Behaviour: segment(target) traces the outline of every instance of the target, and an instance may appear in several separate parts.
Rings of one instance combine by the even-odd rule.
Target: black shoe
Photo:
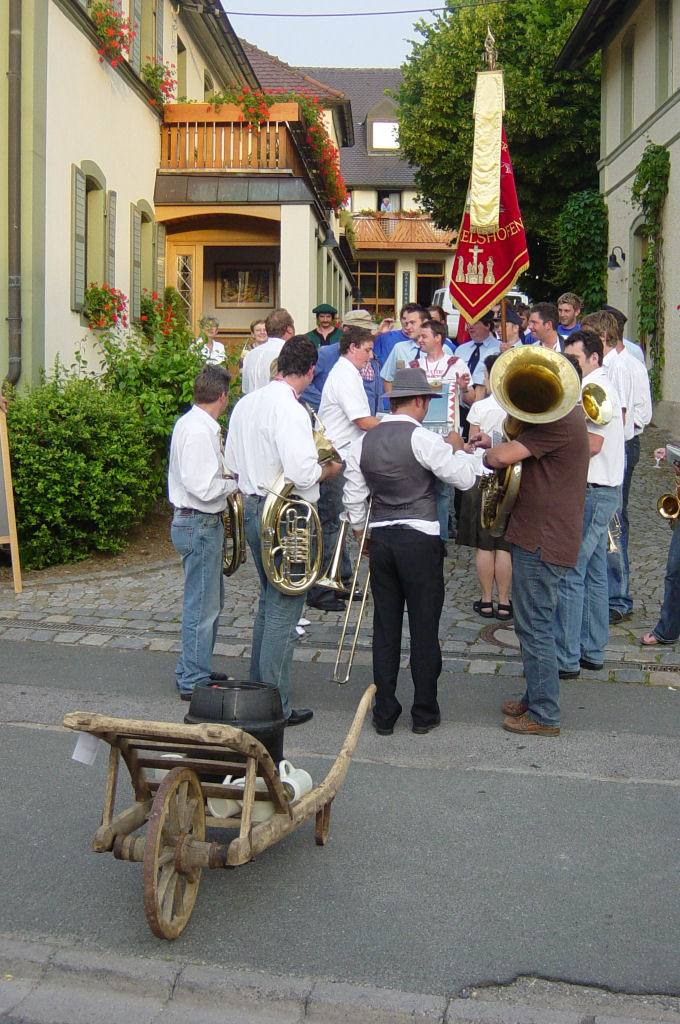
[[[580,663],[581,667],[589,670],[596,671],[603,669],[604,665],[603,663],[596,663],[584,657],[580,657]]]
[[[312,719],[313,715],[313,710],[306,708],[299,709],[291,709],[290,715],[286,721],[285,726],[294,726],[302,724]]]
[[[609,608],[609,624],[616,624],[629,619],[632,617],[631,613],[625,613],[615,608]]]
[[[388,736],[392,735],[394,730],[393,726],[387,727],[380,726],[376,723],[375,719],[372,719],[372,726],[377,735],[384,736]]]
[[[225,673],[217,672],[210,672],[210,680],[213,682],[218,682],[235,681],[235,677],[229,675]]]
[[[181,701],[190,702],[193,695],[193,691],[184,691],[178,690]]]
[[[339,598],[332,595],[329,597],[324,597],[316,599],[307,599],[307,605],[322,611],[345,611],[345,602]]]
[[[581,675],[579,670],[572,671],[559,669],[558,673],[559,679],[572,679],[577,678]]]
[[[441,721],[441,718],[437,718],[435,721],[427,725],[412,724],[412,732],[419,735],[423,735],[428,733],[440,725]]]

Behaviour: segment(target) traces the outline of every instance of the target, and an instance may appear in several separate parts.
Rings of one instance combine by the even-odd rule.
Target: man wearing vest
[[[422,368],[409,368],[396,371],[390,396],[391,415],[353,442],[346,455],[344,504],[356,537],[360,537],[367,514],[365,499],[372,494],[370,517],[370,573],[374,608],[373,631],[373,675],[377,689],[372,722],[378,735],[390,735],[403,708],[396,697],[404,604],[408,610],[411,648],[410,657],[414,694],[411,710],[413,733],[425,734],[440,724],[440,711],[437,699],[437,683],[442,665],[438,629],[444,597],[443,567],[444,545],[440,538],[435,499],[435,479],[464,490],[471,488],[482,471],[479,457],[465,453],[461,436],[452,430],[445,439],[421,426],[431,401],[440,397],[430,386]]]

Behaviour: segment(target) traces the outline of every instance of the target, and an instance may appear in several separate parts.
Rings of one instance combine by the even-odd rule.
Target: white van
[[[447,328],[448,336],[455,339],[457,335],[460,317],[460,313],[452,304],[450,293],[448,288],[439,288],[434,293],[430,305],[440,305],[444,310],[447,317]],[[526,294],[515,290],[511,290],[506,293],[505,298],[510,305],[514,307],[521,304],[527,305],[531,305],[531,301]]]

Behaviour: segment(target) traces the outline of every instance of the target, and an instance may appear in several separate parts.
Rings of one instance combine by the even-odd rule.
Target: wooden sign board
[[[2,478],[0,482],[0,544],[9,544],[10,548],[15,594],[22,593],[22,586],[19,551],[16,527],[7,426],[6,415],[4,411],[0,410],[0,471]]]

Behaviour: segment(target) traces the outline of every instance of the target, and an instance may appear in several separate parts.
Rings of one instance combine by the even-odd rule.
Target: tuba
[[[235,573],[238,568],[246,562],[246,546],[244,521],[243,498],[239,490],[228,494],[226,508],[223,514],[224,524],[223,564],[222,569],[224,575],[228,577]]]
[[[508,415],[504,422],[504,431],[507,441],[518,437],[524,423],[550,423],[566,416],[577,403],[581,395],[581,385],[578,373],[570,361],[563,355],[541,346],[517,346],[502,354],[493,365],[490,376],[491,389],[495,398]],[[481,525],[497,538],[504,533],[510,513],[518,495],[521,478],[521,461],[495,471],[481,479],[482,502],[481,507]]]
[[[285,481],[284,474],[280,473],[271,487],[263,507],[260,536],[263,567],[268,578],[274,587],[286,595],[293,596],[305,593],[316,582],[322,567],[323,555],[322,532],[318,512],[313,504],[292,494],[293,484]],[[308,407],[313,420],[313,436],[321,466],[328,461],[342,461],[327,437],[322,423],[316,414]]]

